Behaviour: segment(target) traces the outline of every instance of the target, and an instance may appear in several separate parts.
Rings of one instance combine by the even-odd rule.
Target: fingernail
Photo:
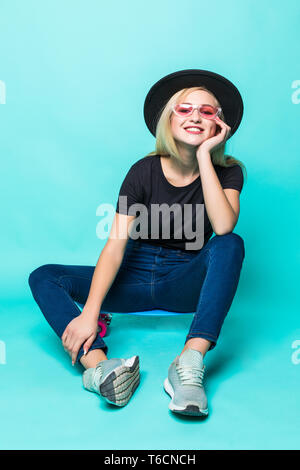
[[[84,355],[86,355],[86,350],[84,350]]]

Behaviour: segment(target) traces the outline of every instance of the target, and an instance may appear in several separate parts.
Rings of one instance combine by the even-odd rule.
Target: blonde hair
[[[181,161],[181,157],[179,153],[174,139],[172,133],[170,121],[172,112],[172,105],[177,104],[184,99],[187,94],[193,91],[199,90],[203,90],[211,94],[215,99],[220,107],[222,106],[212,92],[203,86],[185,88],[175,93],[169,100],[164,107],[157,123],[156,130],[156,142],[155,151],[150,152],[146,156],[156,155],[171,156]],[[243,172],[247,175],[247,171],[245,165],[239,160],[231,156],[224,154],[226,142],[224,144],[214,151],[211,152],[212,164],[228,167],[237,164],[241,167]],[[220,118],[226,122],[224,116],[223,111],[221,111]]]

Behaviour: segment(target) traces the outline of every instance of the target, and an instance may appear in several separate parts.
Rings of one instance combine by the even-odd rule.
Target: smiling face
[[[206,140],[215,135],[217,128],[215,120],[206,119],[202,117],[197,109],[194,109],[192,115],[185,117],[179,117],[173,112],[172,112],[170,121],[172,133],[174,138],[180,145],[187,146],[198,146]],[[180,100],[180,104],[185,103],[195,104],[199,105],[204,104],[208,104],[217,107],[219,105],[215,98],[209,93],[203,90],[197,90],[188,94],[182,99]],[[199,133],[186,130],[187,127],[192,127],[194,126],[203,128],[203,132]]]

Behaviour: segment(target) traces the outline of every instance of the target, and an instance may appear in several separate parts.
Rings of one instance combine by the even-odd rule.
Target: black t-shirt
[[[163,172],[159,155],[152,155],[141,158],[131,166],[121,186],[115,211],[127,215],[136,215],[140,222],[136,221],[134,237],[130,231],[130,238],[137,239],[152,245],[192,252],[197,252],[207,243],[213,232],[205,207],[200,175],[191,183],[182,187],[177,187],[168,182]],[[223,167],[219,165],[213,165],[223,189],[232,188],[241,192],[244,180],[242,169],[237,163],[230,167]],[[142,210],[145,206],[144,220],[140,217],[142,213],[138,206],[130,207],[134,204],[142,204]],[[170,232],[162,229],[162,222],[164,227],[169,226]],[[202,236],[197,235],[191,236],[189,235],[199,233],[200,226]],[[151,207],[157,207],[151,215]],[[164,205],[164,211],[158,208]],[[174,223],[174,216],[176,221],[176,231]],[[120,200],[120,196],[128,197]],[[184,205],[190,206],[188,211]],[[192,232],[183,227],[189,227]],[[199,239],[203,240],[199,246]]]

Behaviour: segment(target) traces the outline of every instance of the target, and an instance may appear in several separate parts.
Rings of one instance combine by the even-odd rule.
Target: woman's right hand
[[[80,315],[72,320],[67,326],[62,335],[62,343],[64,348],[70,355],[72,359],[72,366],[76,361],[77,356],[80,348],[83,344],[84,353],[86,354],[94,341],[97,335],[98,329],[98,318],[90,315],[83,309]]]

